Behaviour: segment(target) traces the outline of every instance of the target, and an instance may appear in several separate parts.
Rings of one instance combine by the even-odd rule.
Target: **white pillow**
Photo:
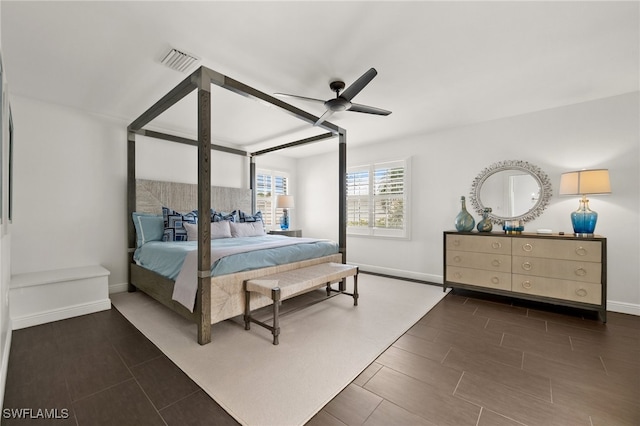
[[[234,222],[230,222],[231,232],[232,237],[245,237],[260,236],[265,235],[265,231],[264,226],[262,221],[256,221],[254,222],[242,222],[238,223]]]
[[[212,240],[215,239],[228,238],[232,238],[231,229],[229,225],[229,221],[222,221],[218,222],[211,222],[210,236]],[[187,241],[197,241],[198,237],[198,225],[184,222],[184,225],[187,232]]]

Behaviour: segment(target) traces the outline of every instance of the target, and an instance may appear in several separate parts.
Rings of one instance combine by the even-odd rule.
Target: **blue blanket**
[[[296,238],[276,235],[266,235],[257,237],[228,238],[211,240],[212,260],[211,272],[212,276],[216,276],[273,266],[334,254],[340,252],[337,243],[327,240],[313,240],[304,238],[300,239]],[[134,261],[139,265],[168,278],[175,280],[180,272],[185,259],[188,253],[197,250],[197,241],[175,242],[165,242],[153,241],[145,244],[134,252]],[[273,241],[282,241],[292,245],[270,248],[255,248],[264,246]],[[237,246],[246,247],[248,251],[227,255],[217,258],[219,253],[225,253],[236,250]]]

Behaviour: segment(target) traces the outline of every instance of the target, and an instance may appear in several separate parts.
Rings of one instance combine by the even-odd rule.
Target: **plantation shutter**
[[[408,237],[407,201],[408,185],[408,168],[409,160],[403,160],[371,164],[364,166],[349,168],[347,175],[347,230],[349,234],[391,237]]]
[[[265,225],[270,226],[278,224],[283,213],[283,209],[276,209],[276,197],[279,195],[287,195],[289,190],[289,178],[282,173],[263,170],[259,170],[256,175],[256,209],[262,212],[263,221]]]

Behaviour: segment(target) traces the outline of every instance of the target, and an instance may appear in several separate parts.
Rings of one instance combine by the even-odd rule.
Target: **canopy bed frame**
[[[139,289],[190,320],[197,324],[197,340],[201,345],[211,342],[211,324],[231,317],[232,313],[227,312],[216,318],[212,318],[212,280],[218,282],[220,277],[211,277],[211,261],[210,228],[208,221],[198,220],[197,267],[197,290],[195,307],[193,313],[170,299],[173,281],[138,266],[133,260],[133,254],[136,249],[136,234],[131,215],[139,209],[140,194],[135,190],[140,186],[136,178],[136,135],[194,146],[198,147],[198,180],[196,189],[198,217],[208,217],[217,188],[211,186],[211,151],[221,151],[249,158],[250,203],[252,214],[255,213],[255,158],[264,154],[292,147],[308,144],[337,136],[339,153],[339,231],[338,238],[339,254],[330,256],[331,260],[346,263],[346,221],[347,215],[346,192],[346,130],[326,121],[316,126],[328,132],[253,152],[248,152],[211,143],[211,90],[213,85],[273,106],[311,125],[320,118],[206,67],[200,67],[152,106],[127,127],[128,151],[128,239],[130,260],[129,277],[129,291]],[[197,89],[198,138],[195,140],[143,128],[149,123],[189,94]],[[243,280],[274,272],[273,268],[264,268],[235,278]],[[309,262],[305,261],[289,268],[309,266]]]

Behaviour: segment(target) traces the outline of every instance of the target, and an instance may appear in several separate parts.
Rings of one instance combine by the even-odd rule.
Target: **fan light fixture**
[[[325,101],[325,100],[281,93],[275,93],[276,96],[280,96],[291,97],[307,101],[324,104],[326,110],[322,116],[315,122],[316,127],[336,112],[349,111],[385,116],[391,114],[391,111],[371,106],[353,103],[352,99],[377,75],[377,71],[373,68],[371,68],[360,77],[345,90],[346,84],[342,81],[332,81],[329,88],[336,93],[336,97]]]

